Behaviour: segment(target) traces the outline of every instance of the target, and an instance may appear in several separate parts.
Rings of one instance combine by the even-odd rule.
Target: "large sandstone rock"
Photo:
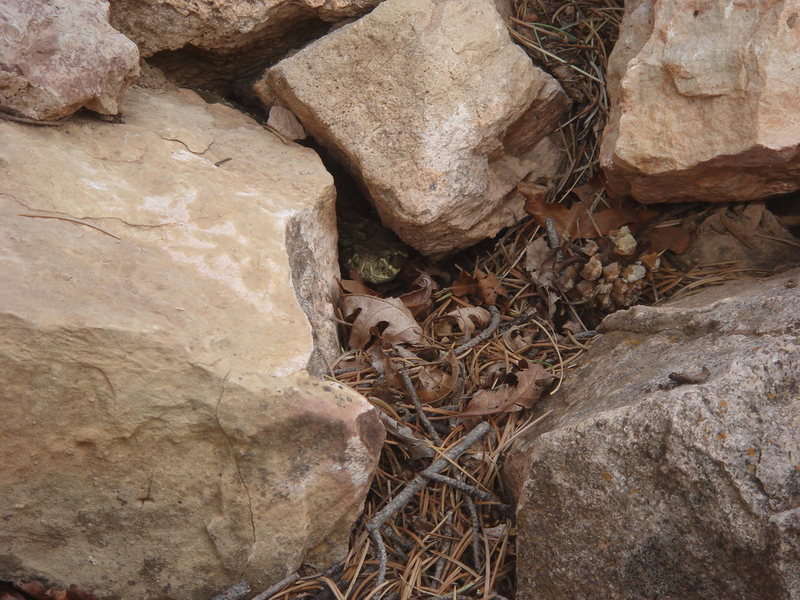
[[[522,214],[522,197],[511,192],[520,180],[532,173],[546,177],[555,173],[560,155],[554,143],[545,136],[554,129],[568,102],[558,83],[533,65],[522,49],[513,44],[491,0],[387,0],[366,16],[327,35],[269,69],[265,82],[270,91],[258,90],[268,103],[275,96],[301,120],[308,131],[332,152],[362,181],[385,224],[423,254],[438,256],[474,244],[514,222]]]
[[[642,202],[682,201],[691,200],[720,202],[750,200],[784,193],[800,188],[800,119],[800,7],[796,1],[754,0],[731,2],[727,0],[627,0],[619,40],[609,60],[608,89],[613,111],[603,137],[600,159],[612,190],[618,194],[630,194]]]
[[[333,182],[312,150],[285,144],[233,109],[204,103],[193,92],[131,88],[124,104],[125,124],[112,125],[77,117],[61,127],[37,127],[0,122],[0,421],[0,515],[0,580],[35,577],[57,584],[78,583],[106,598],[205,599],[243,578],[256,590],[282,578],[305,562],[317,565],[342,559],[352,522],[359,515],[383,439],[383,429],[369,404],[357,394],[309,376],[305,369],[315,352],[310,321],[318,323],[318,351],[333,350],[331,298],[336,245]]]
[[[506,471],[518,500],[518,600],[569,598],[711,600],[800,599],[800,287],[800,270],[772,278],[713,289],[660,308],[638,307],[609,316],[603,323],[604,336],[590,348],[580,368],[570,373],[560,391],[540,407],[553,414],[521,441],[512,452]],[[670,373],[700,378],[670,389]]]
[[[83,107],[104,114],[117,114],[121,93],[138,75],[139,54],[134,44],[108,24],[108,3],[103,0],[6,0],[0,6],[0,110],[38,120],[54,120],[72,113]]]
[[[111,0],[111,17],[113,25],[138,45],[143,56],[149,57],[175,80],[198,87],[224,90],[235,79],[255,76],[271,62],[282,56],[288,49],[299,46],[325,33],[331,22],[362,15],[382,0],[253,0],[246,2],[220,0]]]

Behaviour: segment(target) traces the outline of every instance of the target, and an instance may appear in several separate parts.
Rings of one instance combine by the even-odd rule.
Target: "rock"
[[[251,78],[259,74],[268,65],[284,55],[289,49],[298,47],[325,33],[331,22],[364,14],[382,0],[261,0],[254,2],[233,2],[226,0],[111,0],[111,19],[114,26],[137,44],[143,56],[149,57],[173,79],[183,84],[227,92],[235,79]]]
[[[307,134],[301,123],[296,118],[291,111],[279,105],[275,105],[270,108],[267,124],[286,138],[292,140],[301,140],[306,138]]]
[[[611,191],[618,195],[629,194],[641,202],[682,202],[692,200],[714,202],[743,201],[768,197],[800,189],[800,128],[798,95],[800,64],[798,33],[800,14],[796,2],[709,0],[699,4],[693,0],[627,0],[618,43],[609,60],[607,79],[612,108],[610,119],[603,136],[600,157]]]
[[[579,368],[569,374],[560,391],[536,410],[554,412],[543,422],[524,436],[511,453],[505,473],[518,500],[517,582],[519,600],[547,598],[670,599],[800,599],[800,396],[797,391],[800,378],[800,290],[800,269],[768,279],[748,281],[710,289],[662,307],[636,307],[607,316],[602,326],[604,335],[592,345]]]
[[[730,206],[722,205],[704,219],[693,235],[689,247],[681,255],[681,260],[690,265],[707,265],[735,261],[735,268],[750,269],[780,270],[800,264],[800,239],[794,237],[765,206],[762,201]]]
[[[513,223],[522,213],[523,198],[512,192],[518,182],[530,174],[537,161],[557,165],[561,153],[547,135],[552,132],[569,102],[557,82],[533,65],[522,49],[513,43],[491,0],[387,0],[366,16],[325,36],[270,69],[265,79],[275,96],[299,118],[308,132],[326,147],[360,179],[385,224],[396,232],[401,239],[424,254],[437,257],[474,244]]]
[[[53,0],[48,2],[25,0],[7,0],[0,5],[0,110],[35,120],[54,120],[71,114],[83,107],[104,114],[116,114],[122,91],[139,76],[139,56],[135,45],[108,24],[108,3],[102,0]]]
[[[312,150],[282,142],[252,120],[223,105],[208,105],[190,91],[131,88],[125,100],[123,124],[109,124],[78,116],[59,127],[36,127],[0,121],[0,256],[3,284],[0,288],[0,492],[0,581],[31,577],[62,587],[75,582],[105,598],[205,599],[243,579],[257,592],[305,564],[329,565],[343,558],[352,524],[359,514],[382,446],[383,429],[372,407],[356,393],[310,376],[304,369],[316,353],[310,323],[316,322],[318,354],[336,350],[331,302],[335,260],[334,182]]]

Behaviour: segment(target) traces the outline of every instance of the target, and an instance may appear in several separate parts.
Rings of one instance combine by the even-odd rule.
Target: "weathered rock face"
[[[185,84],[213,89],[229,85],[233,79],[254,76],[292,47],[297,47],[324,33],[331,22],[362,15],[382,0],[258,0],[246,2],[221,0],[111,0],[111,17],[113,25],[137,44],[143,56],[149,57],[175,80]]]
[[[36,127],[0,122],[0,382],[0,454],[0,515],[0,580],[35,577],[57,584],[79,583],[103,597],[200,599],[243,578],[257,591],[306,563],[330,563],[343,557],[351,523],[359,515],[383,439],[383,429],[369,404],[355,393],[310,377],[304,369],[315,351],[309,320],[319,323],[318,350],[333,349],[330,297],[335,265],[334,183],[313,151],[282,142],[239,113],[221,105],[207,105],[189,91],[133,89],[124,101],[125,124],[112,125],[79,117],[60,127]]]
[[[521,48],[512,43],[492,1],[464,0],[387,0],[366,16],[327,35],[271,68],[265,81],[272,93],[261,92],[269,102],[273,94],[299,118],[308,131],[332,152],[361,180],[382,218],[405,242],[427,255],[438,256],[473,244],[514,222],[522,210],[522,197],[509,192],[540,163],[546,164],[541,176],[550,176],[561,155],[548,137],[569,102],[556,81],[534,67]]]
[[[138,75],[139,54],[134,44],[108,24],[108,4],[103,0],[55,0],[48,2],[25,0],[7,0],[0,5],[0,110],[37,120],[54,120],[72,113],[83,107],[104,114],[117,114],[121,93]]]
[[[638,307],[611,315],[603,323],[604,336],[591,347],[580,369],[570,374],[560,391],[540,407],[554,413],[518,444],[505,470],[518,498],[518,599],[562,598],[783,599],[800,598],[800,322],[800,270],[772,278],[713,289],[660,308]],[[708,368],[707,381],[667,389],[671,373],[696,376]]]
[[[751,0],[731,3],[725,0],[696,1],[627,0],[619,40],[609,61],[608,88],[613,110],[602,140],[601,161],[613,192],[631,195],[641,202],[685,201],[690,200],[721,202],[758,199],[800,189],[800,122],[796,117],[800,106],[797,93],[800,88],[800,9],[796,2]]]

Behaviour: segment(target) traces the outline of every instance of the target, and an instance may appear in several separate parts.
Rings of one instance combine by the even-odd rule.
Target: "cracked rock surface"
[[[387,0],[361,19],[336,30],[273,66],[253,89],[268,104],[275,98],[297,116],[308,131],[339,160],[361,183],[384,223],[408,244],[427,256],[440,257],[490,237],[522,217],[524,198],[515,188],[522,179],[546,181],[558,173],[562,153],[551,135],[570,103],[557,81],[533,65],[522,49],[513,43],[493,2],[468,0]]]
[[[244,578],[255,591],[276,582],[305,563],[326,565],[343,557],[351,524],[359,514],[385,434],[373,410],[363,398],[337,385],[315,379],[306,370],[336,352],[335,332],[330,321],[336,243],[333,182],[313,151],[282,142],[239,113],[221,105],[207,105],[190,91],[133,87],[125,97],[123,125],[77,117],[61,127],[36,127],[0,121],[0,382],[0,408],[2,412],[0,480],[0,581],[34,577],[61,587],[75,581],[101,597],[204,599]]]
[[[561,598],[800,599],[800,291],[800,269],[770,278],[710,289],[662,307],[637,307],[608,316],[602,324],[603,337],[594,343],[577,370],[570,373],[559,392],[541,404],[539,410],[552,413],[518,442],[504,470],[518,501],[518,599]],[[695,377],[696,383],[674,384],[683,376]]]

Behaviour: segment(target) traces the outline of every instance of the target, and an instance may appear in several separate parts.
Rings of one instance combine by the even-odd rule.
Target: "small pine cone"
[[[646,268],[640,263],[639,262],[629,265],[622,270],[619,277],[626,282],[631,283],[637,282],[645,278],[646,272]]]
[[[556,287],[563,292],[568,292],[574,288],[576,280],[578,277],[578,271],[575,265],[568,265],[561,273],[556,281]]]
[[[606,281],[612,281],[616,279],[619,275],[620,271],[620,266],[618,262],[613,262],[603,267],[603,276]]]
[[[575,291],[579,294],[580,298],[585,300],[590,298],[594,295],[595,291],[595,285],[592,281],[582,280],[575,285]]]
[[[590,281],[594,281],[598,279],[602,273],[603,267],[598,256],[593,255],[582,268],[580,274],[583,279]]]
[[[629,257],[634,255],[638,244],[631,234],[627,226],[623,226],[618,230],[610,234],[609,236],[614,245],[614,254],[624,257]]]

